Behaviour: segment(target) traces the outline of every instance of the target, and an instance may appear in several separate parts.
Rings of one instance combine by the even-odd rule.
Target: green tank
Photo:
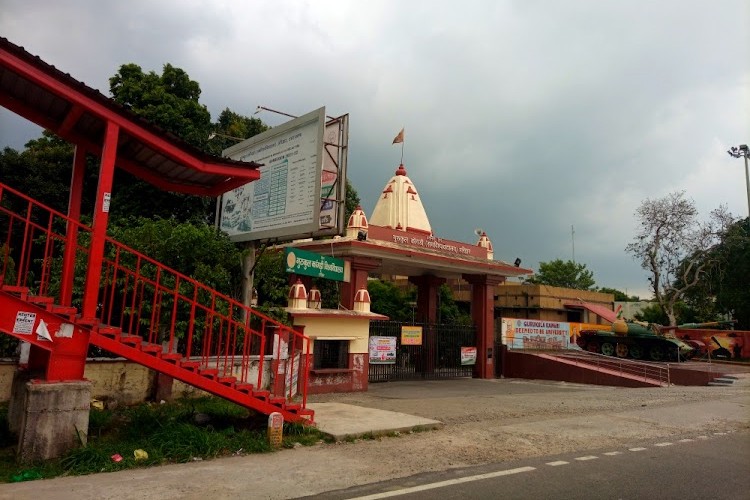
[[[612,324],[611,329],[593,330],[583,330],[578,334],[577,342],[578,346],[585,350],[610,356],[640,360],[663,361],[684,361],[690,359],[696,351],[694,347],[676,337],[672,332],[663,332],[659,326],[644,323],[618,320]]]

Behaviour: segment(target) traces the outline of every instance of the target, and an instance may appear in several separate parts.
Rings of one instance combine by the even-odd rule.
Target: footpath
[[[318,411],[321,430],[339,435],[342,441],[267,453],[115,472],[0,485],[0,499],[207,499],[273,499],[296,498],[425,472],[522,459],[528,457],[616,446],[635,446],[645,440],[717,432],[750,431],[750,375],[740,373],[738,381],[727,387],[678,387],[633,389],[514,379],[483,380],[468,379],[371,384],[368,392],[314,396],[311,401]],[[356,439],[346,436],[367,433],[367,439]]]

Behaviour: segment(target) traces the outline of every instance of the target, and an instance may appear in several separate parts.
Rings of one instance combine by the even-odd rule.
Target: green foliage
[[[347,178],[346,182],[345,215],[344,224],[346,224],[349,218],[354,211],[361,204],[360,199],[357,191],[349,181]]]
[[[94,410],[90,414],[89,437],[87,446],[75,449],[62,458],[28,466],[18,466],[9,440],[0,443],[6,447],[0,451],[0,481],[20,481],[65,475],[112,471],[166,463],[190,461],[194,458],[211,458],[235,454],[255,453],[271,451],[265,432],[267,417],[250,412],[245,408],[218,398],[205,397],[162,404],[150,403],[104,411]],[[290,443],[315,444],[323,437],[317,430],[288,427],[296,431],[288,437]],[[7,432],[7,410],[4,406],[0,411],[0,430]],[[196,413],[206,414],[209,422],[201,427],[193,422]],[[148,459],[136,461],[134,453],[138,448],[148,452]],[[123,459],[118,463],[111,458],[118,453]]]
[[[729,315],[738,320],[737,329],[750,329],[750,287],[746,284],[750,283],[750,218],[733,222],[720,232],[718,243],[708,251],[701,262],[706,262],[705,270],[697,284],[686,292],[685,301],[698,322],[719,320]],[[682,262],[682,267],[690,265],[690,260]]]
[[[217,156],[221,155],[222,151],[238,143],[240,139],[245,139],[256,135],[268,130],[269,127],[257,118],[244,116],[225,108],[220,114],[215,124],[214,123],[212,132],[216,134],[210,137],[207,151]]]
[[[539,267],[539,272],[527,280],[528,283],[583,290],[591,290],[595,283],[592,272],[586,268],[586,265],[577,263],[571,260],[564,261],[559,258],[549,262],[540,262]]]
[[[658,303],[653,303],[634,315],[634,320],[660,325],[667,325],[669,321],[668,317],[663,311],[661,307]]]
[[[461,309],[458,303],[454,300],[452,290],[447,284],[442,284],[439,290],[439,313],[438,322],[444,324],[449,324],[472,325],[472,318],[468,311]]]
[[[614,300],[620,302],[636,302],[641,301],[639,297],[634,295],[629,297],[625,292],[612,288],[602,287],[595,290],[601,293],[609,293],[614,295]]]
[[[371,311],[380,314],[388,316],[390,320],[407,322],[412,321],[413,309],[410,303],[415,301],[415,292],[412,288],[407,292],[400,288],[393,282],[378,280],[370,280],[368,283],[368,289],[371,299]]]
[[[287,295],[289,290],[288,279],[283,260],[284,254],[280,251],[273,251],[271,252],[264,252],[258,257],[257,264],[255,268],[254,285],[258,292],[259,303],[267,307],[285,307],[287,304]]]
[[[716,304],[721,312],[731,312],[738,321],[736,328],[750,330],[750,277],[750,218],[746,218],[731,225],[722,236],[722,240],[715,250],[719,262],[723,264],[724,273],[717,273],[711,276],[719,283],[716,283]]]
[[[122,65],[117,73],[110,80],[110,91],[114,100],[138,116],[153,123],[198,148],[203,149],[206,145],[211,128],[211,116],[206,106],[199,103],[201,91],[199,84],[191,79],[185,71],[170,64],[165,64],[161,75],[154,72],[144,73],[139,65],[131,63]]]
[[[182,223],[172,219],[130,219],[131,226],[115,226],[110,229],[114,238],[151,258],[188,276],[222,293],[235,298],[239,297],[242,259],[241,253],[226,235],[205,224]]]
[[[44,203],[54,209],[63,213],[67,212],[68,207],[74,149],[72,145],[55,136],[50,132],[44,131],[42,136],[26,143],[25,149],[21,152],[6,147],[0,154],[0,177],[3,183]],[[94,202],[97,175],[94,166],[94,158],[90,157],[85,176],[82,204],[82,210],[91,210]]]
[[[213,127],[208,109],[199,102],[201,91],[198,83],[190,79],[186,72],[169,64],[165,64],[161,75],[154,72],[144,73],[138,64],[123,64],[117,73],[110,79],[110,91],[114,100],[135,114],[171,133],[198,149],[205,150],[209,147],[208,138]],[[114,183],[111,216],[113,220],[131,216],[173,218],[183,221],[208,221],[214,208],[213,199],[165,192],[123,171],[118,168]]]

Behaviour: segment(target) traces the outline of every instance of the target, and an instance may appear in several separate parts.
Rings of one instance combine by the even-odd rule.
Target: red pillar
[[[474,378],[494,379],[494,365],[495,361],[494,344],[494,290],[496,285],[504,281],[502,277],[483,275],[464,275],[463,278],[472,285],[472,291],[471,314],[477,330],[477,359],[474,371]]]
[[[96,316],[97,312],[98,296],[103,259],[110,201],[118,143],[119,129],[118,125],[110,121],[107,124],[99,174],[99,180],[94,214],[92,238],[89,250],[89,255],[82,315],[84,322],[98,323]]]
[[[61,279],[60,300],[60,304],[66,306],[71,306],[75,269],[76,251],[78,232],[78,226],[73,223],[68,223],[67,227],[65,249]],[[68,213],[68,217],[76,222],[80,222],[81,203],[85,170],[86,152],[81,146],[76,146],[73,167],[69,199]]]
[[[367,280],[370,272],[380,266],[380,261],[374,259],[360,258],[352,258],[347,261],[350,263],[350,278],[348,282],[342,282],[340,303],[347,309],[353,310],[354,306],[354,301],[356,293],[359,289],[367,287]]]
[[[430,323],[437,323],[439,306],[438,302],[440,286],[447,280],[431,275],[424,275],[422,276],[415,276],[409,277],[409,281],[417,286],[417,305],[416,318],[417,322]]]

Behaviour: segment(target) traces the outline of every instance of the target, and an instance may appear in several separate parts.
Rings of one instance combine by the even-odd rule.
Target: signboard
[[[507,345],[509,349],[567,349],[570,345],[570,324],[566,322],[560,322],[541,320],[506,318],[502,318],[502,328],[501,333],[502,343]]]
[[[472,365],[476,364],[477,351],[477,347],[461,347],[461,366]]]
[[[401,345],[422,345],[422,326],[401,326]]]
[[[259,180],[246,184],[224,194],[221,199],[219,223],[220,229],[228,233],[232,241],[247,241],[278,237],[292,238],[316,232],[320,226],[320,186],[323,156],[323,141],[325,109],[321,108],[225,149],[224,155],[235,160],[253,161],[264,165],[259,169],[261,176]]]
[[[286,272],[308,276],[319,277],[332,280],[340,281],[344,281],[344,274],[345,264],[343,259],[334,258],[299,249],[286,247],[285,252]]]
[[[343,234],[345,219],[346,179],[346,172],[348,153],[348,131],[349,119],[348,114],[328,121],[325,126],[323,160],[322,164],[320,206],[319,220],[320,224],[318,235],[324,235]]]
[[[397,337],[371,336],[369,339],[369,364],[395,364],[396,360],[396,345]]]

